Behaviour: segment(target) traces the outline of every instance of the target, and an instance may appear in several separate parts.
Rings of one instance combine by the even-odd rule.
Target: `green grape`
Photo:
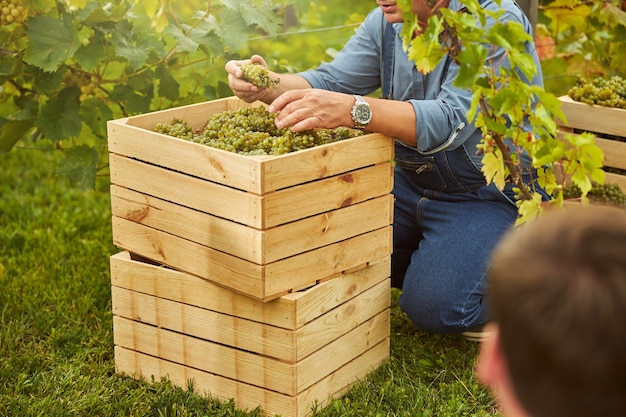
[[[261,88],[270,88],[278,84],[280,80],[278,79],[271,78],[268,69],[264,66],[260,64],[250,62],[246,64],[242,65],[241,69],[243,74],[242,77],[245,80]]]
[[[204,129],[200,132],[195,132],[183,121],[175,118],[171,124],[160,123],[155,126],[154,131],[227,151],[248,155],[280,155],[333,142],[364,134],[343,126],[333,129],[319,129],[296,133],[287,128],[278,129],[275,124],[276,114],[268,112],[264,106],[258,107],[248,107],[214,114],[208,121]]]
[[[591,190],[589,191],[587,195],[589,199],[598,203],[621,207],[626,207],[626,196],[616,184],[600,184],[593,182]],[[565,187],[563,190],[563,196],[565,199],[578,198],[582,195],[580,188],[573,184]]]
[[[582,102],[587,104],[598,105],[607,107],[622,108],[626,109],[626,80],[616,75],[607,78],[597,77],[590,81],[583,78],[578,79],[576,85],[570,88],[568,94],[573,100]]]
[[[0,0],[0,25],[9,25],[15,23],[21,23],[26,19],[27,15],[26,9],[25,9],[23,4],[23,0]]]

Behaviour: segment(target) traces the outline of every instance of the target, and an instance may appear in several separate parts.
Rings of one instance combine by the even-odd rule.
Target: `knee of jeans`
[[[448,334],[459,333],[465,331],[470,328],[483,324],[482,313],[482,307],[479,305],[468,308],[466,304],[458,300],[440,299],[428,298],[430,299],[420,299],[420,297],[413,297],[403,294],[399,301],[399,306],[415,326],[422,330],[433,333]]]

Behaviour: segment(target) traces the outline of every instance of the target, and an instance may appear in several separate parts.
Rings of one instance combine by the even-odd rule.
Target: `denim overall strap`
[[[396,34],[392,24],[386,22],[383,38],[383,62],[382,85],[382,97],[390,100],[392,91],[391,90],[393,73],[394,49]]]

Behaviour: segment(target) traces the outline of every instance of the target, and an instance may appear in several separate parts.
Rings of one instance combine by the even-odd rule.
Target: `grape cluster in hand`
[[[617,75],[608,78],[598,77],[588,81],[583,78],[578,79],[577,84],[568,91],[568,95],[574,100],[588,104],[593,104],[607,107],[620,108],[626,109],[626,80]]]
[[[8,25],[14,23],[19,23],[24,21],[26,17],[26,12],[23,5],[23,0],[0,0],[0,23],[3,25]]]
[[[338,141],[363,134],[362,132],[343,127],[332,129],[321,129],[295,133],[288,128],[278,129],[275,124],[276,113],[271,113],[264,106],[248,107],[214,114],[210,119],[202,132],[195,132],[186,122],[175,118],[171,124],[158,123],[154,131],[161,133],[224,150],[246,155],[279,155]]]
[[[279,83],[280,79],[271,78],[268,69],[264,66],[260,64],[250,62],[241,66],[242,74],[243,72],[242,78],[258,87],[263,88],[270,88]]]
[[[593,182],[592,184],[592,188],[587,195],[589,199],[596,202],[619,207],[626,208],[626,196],[616,184],[601,184]],[[579,187],[575,185],[571,185],[564,188],[563,193],[564,198],[567,199],[577,198],[581,197],[581,191]]]

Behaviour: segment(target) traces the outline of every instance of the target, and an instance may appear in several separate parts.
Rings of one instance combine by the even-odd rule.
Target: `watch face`
[[[358,122],[363,123],[368,123],[370,119],[371,115],[371,111],[368,105],[358,105],[355,110],[355,118]]]

